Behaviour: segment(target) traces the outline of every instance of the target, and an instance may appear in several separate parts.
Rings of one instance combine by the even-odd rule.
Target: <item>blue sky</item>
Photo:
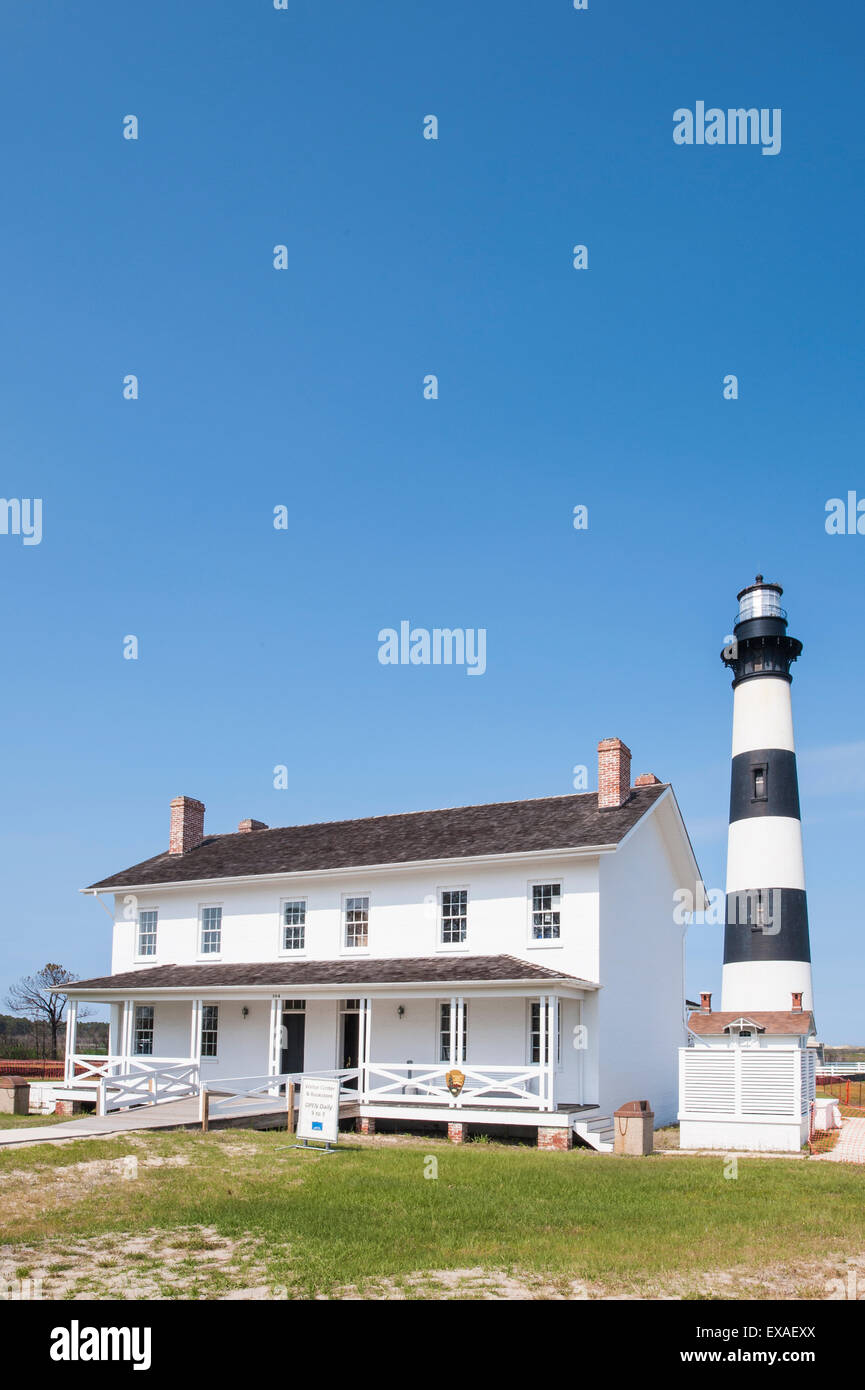
[[[640,770],[673,781],[708,885],[724,884],[732,695],[718,656],[741,588],[758,570],[784,584],[792,631],[806,646],[793,679],[818,1019],[827,1042],[863,1040],[859,871],[863,830],[862,613],[865,536],[826,536],[825,501],[865,487],[862,463],[862,287],[861,6],[731,2],[721,10],[595,0],[581,13],[568,0],[333,3],[259,0],[69,6],[9,0],[0,17],[3,222],[0,434],[4,496],[43,498],[42,544],[0,535],[3,653],[2,941],[0,988],[52,958],[85,975],[108,968],[110,922],[77,888],[166,847],[171,796],[200,796],[210,830],[231,830],[244,815],[279,824],[568,792],[574,764],[594,765],[598,738],[623,736]],[[377,633],[399,623],[487,629],[487,672],[379,665]],[[782,108],[782,151],[673,144],[673,110],[705,105]],[[691,930],[688,989],[720,988],[721,928]],[[140,377],[140,399],[121,398],[126,373]],[[724,374],[739,376],[739,400],[722,399]],[[573,270],[574,244],[589,246],[589,270]],[[589,506],[589,530],[572,529],[574,505]],[[425,115],[439,116],[439,140],[421,138]],[[439,400],[423,400],[425,374],[439,376]],[[289,531],[273,530],[273,507],[289,508]],[[128,113],[141,121],[137,142],[121,138]],[[125,635],[139,637],[139,660],[122,659]],[[288,246],[289,269],[273,270],[274,245]],[[273,789],[274,765],[289,767],[289,789]]]

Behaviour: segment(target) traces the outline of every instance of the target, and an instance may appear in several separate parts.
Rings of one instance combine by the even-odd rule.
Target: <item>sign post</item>
[[[340,1080],[336,1078],[326,1078],[301,1076],[299,1110],[296,1137],[304,1142],[291,1147],[316,1149],[320,1152],[336,1152],[332,1146],[338,1142],[339,1132],[339,1104]],[[324,1143],[324,1148],[317,1147]]]

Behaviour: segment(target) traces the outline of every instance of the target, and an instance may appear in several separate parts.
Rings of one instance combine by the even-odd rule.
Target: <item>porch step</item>
[[[612,1117],[608,1116],[595,1116],[590,1119],[577,1119],[573,1124],[574,1133],[598,1152],[614,1152],[614,1127]]]

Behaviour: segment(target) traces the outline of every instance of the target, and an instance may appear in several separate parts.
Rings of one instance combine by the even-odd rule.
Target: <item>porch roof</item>
[[[155,966],[82,981],[63,987],[63,993],[75,997],[92,997],[93,993],[129,994],[209,993],[225,990],[282,991],[344,989],[358,992],[372,988],[384,988],[463,985],[484,987],[499,986],[551,986],[556,984],[568,990],[597,989],[598,984],[508,955],[468,956],[442,955],[437,957],[315,961],[311,960]]]

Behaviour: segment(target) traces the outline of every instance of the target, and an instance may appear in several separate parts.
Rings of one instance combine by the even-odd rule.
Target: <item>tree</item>
[[[57,963],[48,963],[34,975],[23,978],[11,988],[6,1000],[6,1005],[13,1013],[21,1015],[37,1023],[41,1023],[50,1031],[52,1060],[57,1058],[58,1036],[67,1002],[67,996],[61,993],[51,993],[53,988],[74,982],[78,977]]]

